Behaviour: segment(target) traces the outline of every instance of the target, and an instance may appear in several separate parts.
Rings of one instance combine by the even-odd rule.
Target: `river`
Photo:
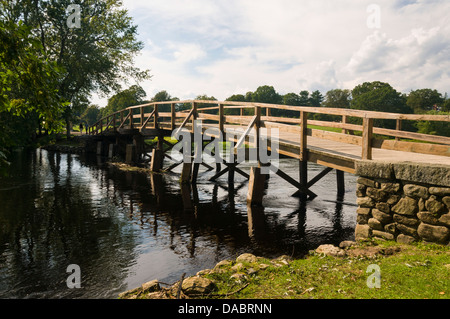
[[[183,196],[179,182],[179,166],[173,173],[155,174],[119,170],[106,164],[103,159],[83,155],[63,154],[38,149],[34,151],[18,151],[13,154],[8,176],[0,178],[0,298],[34,298],[107,299],[116,298],[119,293],[156,278],[168,284],[177,281],[184,272],[188,277],[203,269],[212,268],[219,260],[235,258],[245,252],[269,258],[285,255],[300,257],[323,243],[337,244],[343,240],[353,240],[356,221],[355,176],[345,173],[346,192],[342,198],[336,196],[336,172],[331,172],[310,189],[320,196],[311,201],[303,202],[292,196],[296,189],[274,174],[268,181],[263,208],[248,208],[246,203],[247,181],[237,173],[233,190],[228,187],[226,174],[215,183],[207,181],[214,173],[201,169],[197,186],[189,197]],[[67,266],[77,264],[81,274],[81,288],[69,288]],[[298,162],[291,159],[280,159],[278,167],[298,180]],[[310,178],[322,170],[321,166],[309,164]],[[242,169],[248,172],[250,164],[243,163]]]

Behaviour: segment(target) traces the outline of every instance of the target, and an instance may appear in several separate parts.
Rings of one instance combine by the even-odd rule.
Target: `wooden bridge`
[[[277,147],[272,150],[272,144],[268,143],[267,149],[282,155],[299,160],[299,180],[279,170],[273,172],[299,189],[299,194],[312,198],[316,196],[309,188],[334,168],[337,172],[337,182],[338,194],[344,191],[343,172],[355,174],[357,163],[361,161],[393,162],[408,162],[450,165],[450,137],[417,133],[402,130],[402,124],[408,121],[437,121],[450,123],[450,115],[402,114],[334,108],[293,106],[258,103],[207,101],[193,100],[195,101],[179,101],[157,102],[130,107],[107,116],[89,128],[89,134],[97,136],[135,136],[127,146],[127,156],[129,160],[144,159],[148,155],[152,170],[157,171],[163,169],[164,156],[174,161],[167,152],[174,145],[164,140],[165,136],[172,136],[173,132],[179,133],[184,129],[193,134],[198,120],[202,120],[201,131],[211,142],[222,137],[224,141],[234,141],[234,161],[229,162],[223,159],[216,164],[217,173],[210,179],[215,180],[228,172],[229,182],[233,181],[236,172],[250,179],[248,201],[252,203],[261,203],[265,176],[261,174],[261,168],[269,165],[260,158],[259,151],[261,138],[271,139],[271,132],[278,132]],[[248,150],[256,149],[258,167],[253,167],[249,175],[238,168],[237,153],[245,145]],[[204,165],[210,169],[214,169],[206,163],[194,163],[184,163],[182,181],[196,181],[199,166]],[[307,162],[312,162],[324,166],[323,172],[308,180]],[[157,137],[151,157],[146,153],[143,138]],[[380,128],[375,125],[381,120],[392,123],[393,129]],[[314,114],[318,114],[330,120],[314,120]],[[165,169],[170,170],[183,162],[175,162]]]

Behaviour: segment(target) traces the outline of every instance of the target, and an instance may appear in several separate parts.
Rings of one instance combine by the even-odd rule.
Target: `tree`
[[[300,97],[298,94],[294,93],[288,93],[283,96],[283,104],[288,105],[296,106],[300,106],[301,104]]]
[[[414,110],[414,113],[423,113],[434,109],[434,105],[435,106],[441,107],[444,102],[444,99],[441,93],[436,90],[428,89],[419,89],[410,92],[407,98],[406,103],[410,108]]]
[[[41,59],[53,62],[65,69],[57,79],[58,83],[55,87],[58,91],[60,96],[69,103],[65,105],[64,116],[68,134],[72,118],[75,110],[87,105],[79,102],[88,99],[91,93],[95,91],[105,95],[121,89],[121,82],[127,83],[130,77],[138,81],[149,78],[148,71],[141,71],[133,66],[133,59],[143,47],[142,42],[136,40],[137,28],[119,0],[97,1],[79,1],[80,15],[80,27],[72,27],[67,23],[70,13],[66,11],[73,2],[69,0],[18,0],[16,1],[2,1],[2,8],[3,16],[12,21],[22,21],[30,28],[35,40],[40,42],[42,49]]]
[[[352,99],[350,105],[352,109],[366,110],[375,111],[395,113],[409,113],[411,112],[410,108],[406,105],[406,100],[404,96],[387,83],[376,81],[374,82],[366,82],[355,87],[352,91]],[[378,126],[388,128],[395,128],[395,121],[385,120],[376,120],[375,123]]]
[[[44,124],[47,129],[56,129],[61,113],[61,106],[65,105],[56,88],[60,74],[63,70],[56,63],[38,58],[42,55],[42,46],[33,36],[31,28],[19,20],[9,19],[5,7],[10,2],[0,1],[0,128],[0,171],[4,171],[9,151],[16,146],[25,146],[33,142],[38,128],[40,129],[40,123]]]
[[[146,93],[140,85],[134,85],[129,88],[125,90],[121,91],[114,95],[110,99],[109,97],[107,105],[102,111],[102,116],[104,117],[108,115],[116,112],[128,107],[143,104],[143,99],[146,97]]]
[[[323,107],[332,108],[350,108],[351,94],[350,90],[344,89],[334,89],[332,90],[331,90],[326,93],[324,102],[322,104]]]
[[[252,95],[252,101],[255,102],[274,104],[281,104],[282,102],[282,98],[280,94],[278,94],[272,86],[264,85],[266,86],[261,86],[257,88],[257,89]]]
[[[86,125],[91,126],[100,120],[101,116],[101,111],[98,105],[90,105],[84,112],[81,117],[81,119]]]
[[[315,107],[320,107],[322,102],[324,98],[320,91],[317,90],[313,92],[312,93],[309,99],[309,105]]]
[[[310,95],[309,91],[305,90],[301,90],[303,91],[300,91],[299,96],[300,99],[299,100],[300,106],[310,106]]]

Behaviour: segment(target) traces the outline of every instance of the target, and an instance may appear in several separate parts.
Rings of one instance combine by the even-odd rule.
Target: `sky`
[[[331,89],[352,89],[363,82],[380,81],[389,83],[398,91],[404,93],[423,88],[437,89],[441,94],[450,93],[450,1],[446,0],[274,0],[123,0],[123,4],[138,27],[138,39],[144,43],[144,48],[134,62],[137,67],[150,70],[151,79],[140,83],[150,100],[158,91],[165,90],[173,97],[185,100],[204,94],[223,100],[234,94],[244,94],[263,85],[273,86],[278,93],[283,94],[305,90],[312,91],[318,90],[324,95]]]

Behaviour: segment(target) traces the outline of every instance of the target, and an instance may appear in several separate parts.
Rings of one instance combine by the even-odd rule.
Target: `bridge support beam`
[[[250,173],[249,183],[248,187],[247,202],[250,205],[262,205],[263,195],[264,197],[265,188],[266,174],[262,174],[261,167],[252,167]]]

